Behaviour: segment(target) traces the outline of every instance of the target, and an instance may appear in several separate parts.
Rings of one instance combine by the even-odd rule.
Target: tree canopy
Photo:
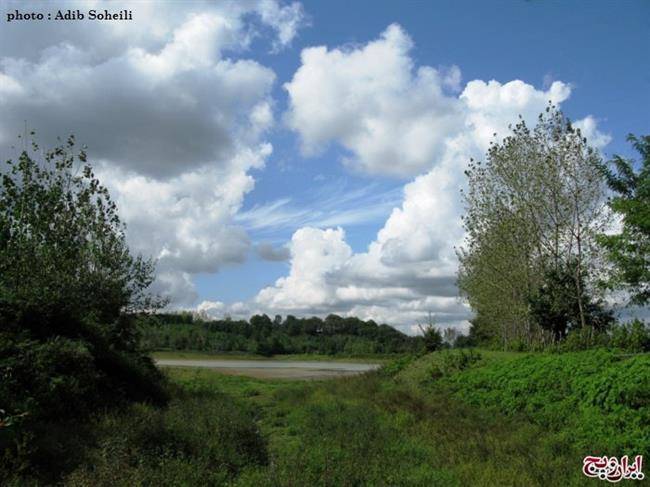
[[[635,162],[617,155],[602,168],[609,186],[615,195],[611,200],[611,207],[622,219],[621,230],[617,233],[599,236],[615,268],[609,283],[610,288],[623,287],[630,293],[630,303],[635,304],[647,304],[650,300],[650,135],[638,137],[629,134],[628,139],[641,157],[637,168]]]
[[[107,189],[96,179],[84,149],[76,150],[74,137],[70,137],[66,142],[43,154],[35,143],[30,150],[24,149],[16,161],[8,160],[1,173],[0,188],[0,378],[0,432],[0,450],[9,445],[19,449],[23,435],[35,435],[53,419],[77,418],[125,400],[166,401],[162,378],[150,359],[139,352],[133,312],[155,306],[157,300],[146,293],[153,278],[153,262],[131,255],[125,240],[124,229]]]
[[[331,313],[324,319],[313,317],[299,318],[289,314],[284,320],[278,314],[273,321],[268,315],[254,315],[248,320],[194,318],[191,314],[177,313],[157,313],[146,318],[142,325],[142,344],[151,349],[192,350],[211,352],[227,352],[231,351],[250,352],[262,355],[315,353],[332,355],[337,354],[362,354],[419,352],[423,345],[421,337],[408,336],[386,324],[378,324],[371,320],[365,321],[355,317],[342,317]]]
[[[531,130],[522,118],[501,143],[491,143],[485,162],[471,161],[467,171],[468,191],[463,194],[466,210],[463,220],[467,237],[465,244],[458,252],[460,263],[458,285],[477,315],[475,322],[488,329],[488,334],[505,346],[515,341],[530,343],[561,338],[569,328],[594,328],[594,308],[600,308],[600,301],[592,297],[596,262],[599,257],[596,236],[608,222],[604,179],[598,168],[602,162],[599,154],[559,110],[550,104],[539,117],[536,126]],[[553,325],[546,319],[553,314]]]
[[[124,230],[108,191],[96,178],[84,150],[75,152],[75,139],[71,136],[66,143],[49,151],[39,160],[38,147],[34,144],[32,156],[24,150],[16,162],[7,161],[8,169],[2,176],[0,199],[0,306],[5,317],[11,312],[13,324],[25,326],[38,335],[68,334],[62,321],[77,321],[91,317],[100,323],[113,323],[125,311],[145,308],[152,305],[146,291],[153,278],[153,263],[131,255],[125,241]]]

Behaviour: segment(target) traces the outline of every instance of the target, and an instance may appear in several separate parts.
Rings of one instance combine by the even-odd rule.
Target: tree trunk
[[[576,267],[575,280],[577,294],[579,313],[581,327],[583,330],[587,327],[586,323],[583,304],[582,279],[582,275],[581,271],[582,265],[581,242],[580,236],[578,234],[577,241],[578,258]]]

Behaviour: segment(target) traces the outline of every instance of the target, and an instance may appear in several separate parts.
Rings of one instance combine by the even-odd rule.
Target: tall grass
[[[270,463],[266,467],[247,469],[237,481],[237,485],[297,486],[302,485],[352,486],[357,485],[425,485],[430,486],[499,485],[581,485],[584,480],[580,473],[581,459],[574,454],[570,443],[527,422],[492,414],[467,406],[445,395],[432,395],[395,383],[378,372],[359,377],[323,383],[290,390],[278,389],[267,406],[263,429],[271,439],[269,445]]]
[[[268,460],[266,444],[254,419],[254,411],[243,403],[210,387],[210,383],[196,384],[192,387],[176,390],[173,401],[164,409],[141,404],[137,404],[118,412],[102,416],[93,424],[94,442],[85,452],[82,465],[66,477],[65,484],[72,486],[160,486],[225,485],[238,476],[243,469],[252,465],[265,465]]]
[[[97,418],[69,445],[77,446],[76,466],[66,466],[63,484],[75,486],[185,486],[222,485],[245,486],[513,486],[586,485],[590,482],[581,472],[584,453],[599,453],[598,446],[610,444],[609,455],[642,454],[647,436],[648,356],[621,357],[597,351],[557,355],[533,354],[501,354],[447,351],[418,358],[408,357],[372,373],[344,379],[312,382],[269,381],[223,375],[207,370],[178,369],[169,371],[171,382],[176,385],[168,408],[138,404]]]

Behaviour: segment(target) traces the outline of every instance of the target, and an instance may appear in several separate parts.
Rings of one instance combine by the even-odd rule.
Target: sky
[[[604,155],[633,155],[625,135],[650,133],[650,3],[643,1],[401,1],[307,1],[29,2],[4,0],[0,40],[0,154],[5,160],[16,156],[16,138],[28,124],[45,148],[71,133],[86,146],[98,175],[118,205],[132,251],[157,259],[157,277],[151,290],[170,298],[170,308],[197,310],[214,317],[247,317],[255,313],[307,316],[334,313],[385,322],[412,334],[430,311],[439,324],[466,330],[472,312],[457,293],[455,249],[463,242],[461,190],[469,158],[482,158],[490,142],[502,138],[519,115],[532,124],[549,101],[559,106]],[[23,13],[80,10],[87,18],[74,21],[6,21],[16,9]],[[87,19],[89,9],[118,11],[132,9],[133,21],[100,21]]]

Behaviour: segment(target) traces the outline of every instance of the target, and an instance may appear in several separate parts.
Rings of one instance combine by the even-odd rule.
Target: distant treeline
[[[189,350],[209,352],[246,352],[264,355],[309,353],[328,354],[360,354],[417,352],[424,348],[423,338],[406,335],[386,324],[378,324],[372,320],[366,321],[353,317],[327,316],[324,320],[318,317],[300,318],[290,315],[283,319],[278,315],[273,319],[266,315],[255,315],[247,321],[227,319],[206,321],[187,312],[149,315],[141,320],[141,343],[143,347],[152,350]]]

